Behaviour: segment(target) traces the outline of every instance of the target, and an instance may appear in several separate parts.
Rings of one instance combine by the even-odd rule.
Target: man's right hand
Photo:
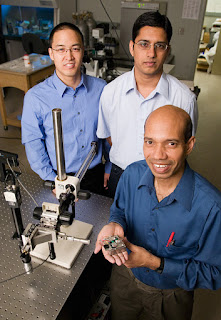
[[[118,255],[110,255],[110,253],[104,249],[104,248],[101,243],[104,238],[109,237],[114,235],[118,235],[119,237],[124,238],[124,231],[122,227],[118,224],[113,222],[109,223],[109,224],[104,226],[100,232],[97,238],[96,244],[94,252],[96,254],[102,249],[103,254],[106,260],[107,260],[111,263],[115,263],[118,265],[124,264],[127,259],[128,259],[128,255],[127,251],[122,252],[117,254]]]

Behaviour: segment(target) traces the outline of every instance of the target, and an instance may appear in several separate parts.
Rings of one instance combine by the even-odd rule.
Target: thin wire
[[[38,206],[38,204],[34,198],[22,183],[18,177],[17,177],[10,164],[8,160],[8,158],[6,159],[7,161],[7,163],[10,169],[15,177],[19,183],[23,188],[26,192],[31,198],[36,205]]]
[[[6,282],[10,281],[14,279],[27,274],[27,272],[22,272],[24,273],[21,273],[15,276],[4,280],[0,282],[0,284],[2,284]],[[50,253],[47,258],[40,264],[31,270],[35,271],[33,270],[35,270],[44,264],[48,259],[50,255]]]
[[[27,175],[27,171],[24,164],[19,160],[19,163],[22,165],[25,172]],[[22,172],[20,166],[19,167],[20,172]]]
[[[21,140],[21,138],[15,137],[8,137],[0,136],[0,139],[14,139]]]
[[[120,44],[121,44],[122,47],[129,60],[131,60],[131,58],[128,54],[123,45],[117,33],[116,28],[113,23],[113,22],[106,9],[102,1],[103,0],[100,0],[100,2],[104,10],[110,21],[112,25],[112,28],[115,32]]]

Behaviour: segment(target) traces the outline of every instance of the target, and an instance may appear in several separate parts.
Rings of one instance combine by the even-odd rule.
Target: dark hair
[[[70,29],[74,31],[79,34],[82,40],[82,43],[84,43],[84,40],[83,35],[80,30],[77,26],[71,23],[67,22],[63,22],[54,27],[50,34],[49,39],[49,47],[52,47],[53,38],[55,33],[58,31],[68,29]]]
[[[192,136],[192,121],[190,117],[191,116],[187,117],[186,122],[186,124],[184,134],[185,143],[189,142],[188,141]]]
[[[147,26],[163,28],[165,31],[167,35],[168,44],[170,42],[172,35],[172,26],[169,19],[164,15],[162,15],[157,11],[153,11],[155,12],[146,12],[139,16],[136,20],[133,26],[132,33],[132,38],[133,42],[134,42],[139,33],[140,29],[143,27]]]

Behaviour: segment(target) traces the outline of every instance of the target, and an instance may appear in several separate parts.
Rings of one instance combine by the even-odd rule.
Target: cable
[[[100,2],[104,10],[110,21],[112,25],[112,28],[115,32],[119,42],[121,45],[123,49],[129,60],[130,62],[131,58],[128,54],[123,45],[117,33],[116,28],[113,23],[113,22],[106,9],[102,1],[103,0],[100,0]]]
[[[26,192],[31,198],[36,205],[38,206],[38,204],[34,198],[22,183],[13,170],[8,160],[8,157],[7,159],[7,163],[10,169],[15,177],[19,183],[23,188]]]
[[[8,137],[0,136],[0,139],[10,139],[21,140],[21,138],[15,137]]]
[[[24,163],[22,163],[19,159],[19,163],[22,165],[25,172],[27,175],[27,171],[25,167]],[[20,166],[19,167],[20,172],[22,172]]]
[[[13,277],[7,279],[0,282],[0,284],[2,284],[6,282],[10,281],[14,279],[27,274],[28,273],[25,272],[21,273]],[[50,253],[47,258],[40,264],[34,268],[33,267],[33,271],[35,270],[44,264],[48,259],[50,255]]]

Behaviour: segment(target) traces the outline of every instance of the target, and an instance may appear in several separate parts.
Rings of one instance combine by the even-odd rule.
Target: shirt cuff
[[[111,136],[109,132],[104,130],[100,130],[98,128],[96,134],[99,139],[105,139]]]
[[[110,161],[106,161],[105,166],[105,173],[110,174],[112,166],[112,163]]]
[[[125,233],[126,230],[126,225],[124,221],[122,220],[111,218],[110,218],[108,222],[109,223],[114,222],[112,223],[116,223],[119,224],[123,229]]]
[[[55,181],[55,177],[57,176],[55,172],[53,172],[55,171],[51,172],[48,176],[44,177],[43,181],[44,180],[47,181],[45,180]]]
[[[162,274],[166,275],[164,276],[173,277],[174,279],[178,279],[182,271],[183,267],[183,261],[181,260],[177,260],[164,258],[164,268]]]

